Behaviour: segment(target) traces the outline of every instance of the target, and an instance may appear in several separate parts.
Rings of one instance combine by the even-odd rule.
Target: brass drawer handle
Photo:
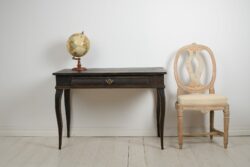
[[[110,85],[115,81],[111,79],[107,79],[105,80],[108,85]]]

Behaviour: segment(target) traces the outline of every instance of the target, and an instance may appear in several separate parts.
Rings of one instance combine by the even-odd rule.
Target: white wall
[[[0,87],[0,135],[57,135],[56,122],[54,110],[54,92],[55,80],[51,73],[64,68],[71,68],[74,64],[66,50],[65,43],[68,37],[73,33],[84,30],[91,42],[91,49],[83,60],[83,64],[87,67],[146,67],[161,66],[166,68],[168,72],[166,79],[166,90],[167,98],[165,135],[176,135],[176,114],[174,108],[176,89],[172,68],[173,58],[176,52],[181,46],[195,42],[207,45],[213,50],[216,56],[218,69],[217,73],[216,88],[217,92],[228,96],[231,107],[231,118],[230,131],[231,135],[250,135],[250,102],[250,79],[249,75],[250,69],[250,0],[244,0],[121,0],[45,0],[41,1],[35,0],[0,0],[0,74],[1,78]],[[73,135],[155,135],[155,104],[154,91],[148,89],[132,90],[116,89],[110,90],[98,89],[90,90],[73,90],[72,95],[72,129]],[[205,127],[207,116],[197,113],[186,116],[185,128],[196,130],[200,127]],[[220,113],[216,119],[218,127],[222,127],[222,114]]]

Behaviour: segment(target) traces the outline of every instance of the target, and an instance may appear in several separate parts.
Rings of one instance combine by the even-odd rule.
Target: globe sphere
[[[68,40],[67,43],[67,48],[69,52],[73,57],[78,58],[83,56],[88,52],[90,45],[89,39],[88,39],[86,35],[83,34],[85,33],[76,33],[72,35],[71,35]]]

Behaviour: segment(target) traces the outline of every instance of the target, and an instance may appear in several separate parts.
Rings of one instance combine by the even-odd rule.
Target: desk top
[[[57,72],[53,73],[53,75],[75,75],[73,76],[81,75],[79,76],[90,75],[153,75],[162,74],[166,74],[166,70],[164,68],[160,67],[146,67],[142,68],[89,68],[85,71],[80,72],[74,71],[73,71],[70,69],[64,69]]]

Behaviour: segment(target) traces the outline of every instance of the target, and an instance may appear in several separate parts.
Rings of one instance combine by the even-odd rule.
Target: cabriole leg
[[[161,149],[164,149],[164,128],[165,112],[165,95],[164,90],[162,87],[161,89],[157,89],[159,90],[160,98],[160,131],[161,145]]]
[[[214,112],[212,109],[210,112],[210,131],[211,133],[214,129]],[[213,138],[213,135],[210,135],[210,140],[214,139]]]
[[[159,138],[160,136],[160,92],[158,88],[157,91],[157,109],[156,110],[157,114],[156,112],[157,126],[157,134]]]
[[[66,115],[67,131],[67,137],[70,137],[70,128],[71,118],[71,114],[70,99],[70,89],[65,89],[64,92],[65,108]]]
[[[63,91],[63,89],[56,89],[55,98],[55,108],[57,121],[59,138],[59,149],[61,149],[62,141],[62,130],[63,126],[62,122],[61,107],[61,99]]]

